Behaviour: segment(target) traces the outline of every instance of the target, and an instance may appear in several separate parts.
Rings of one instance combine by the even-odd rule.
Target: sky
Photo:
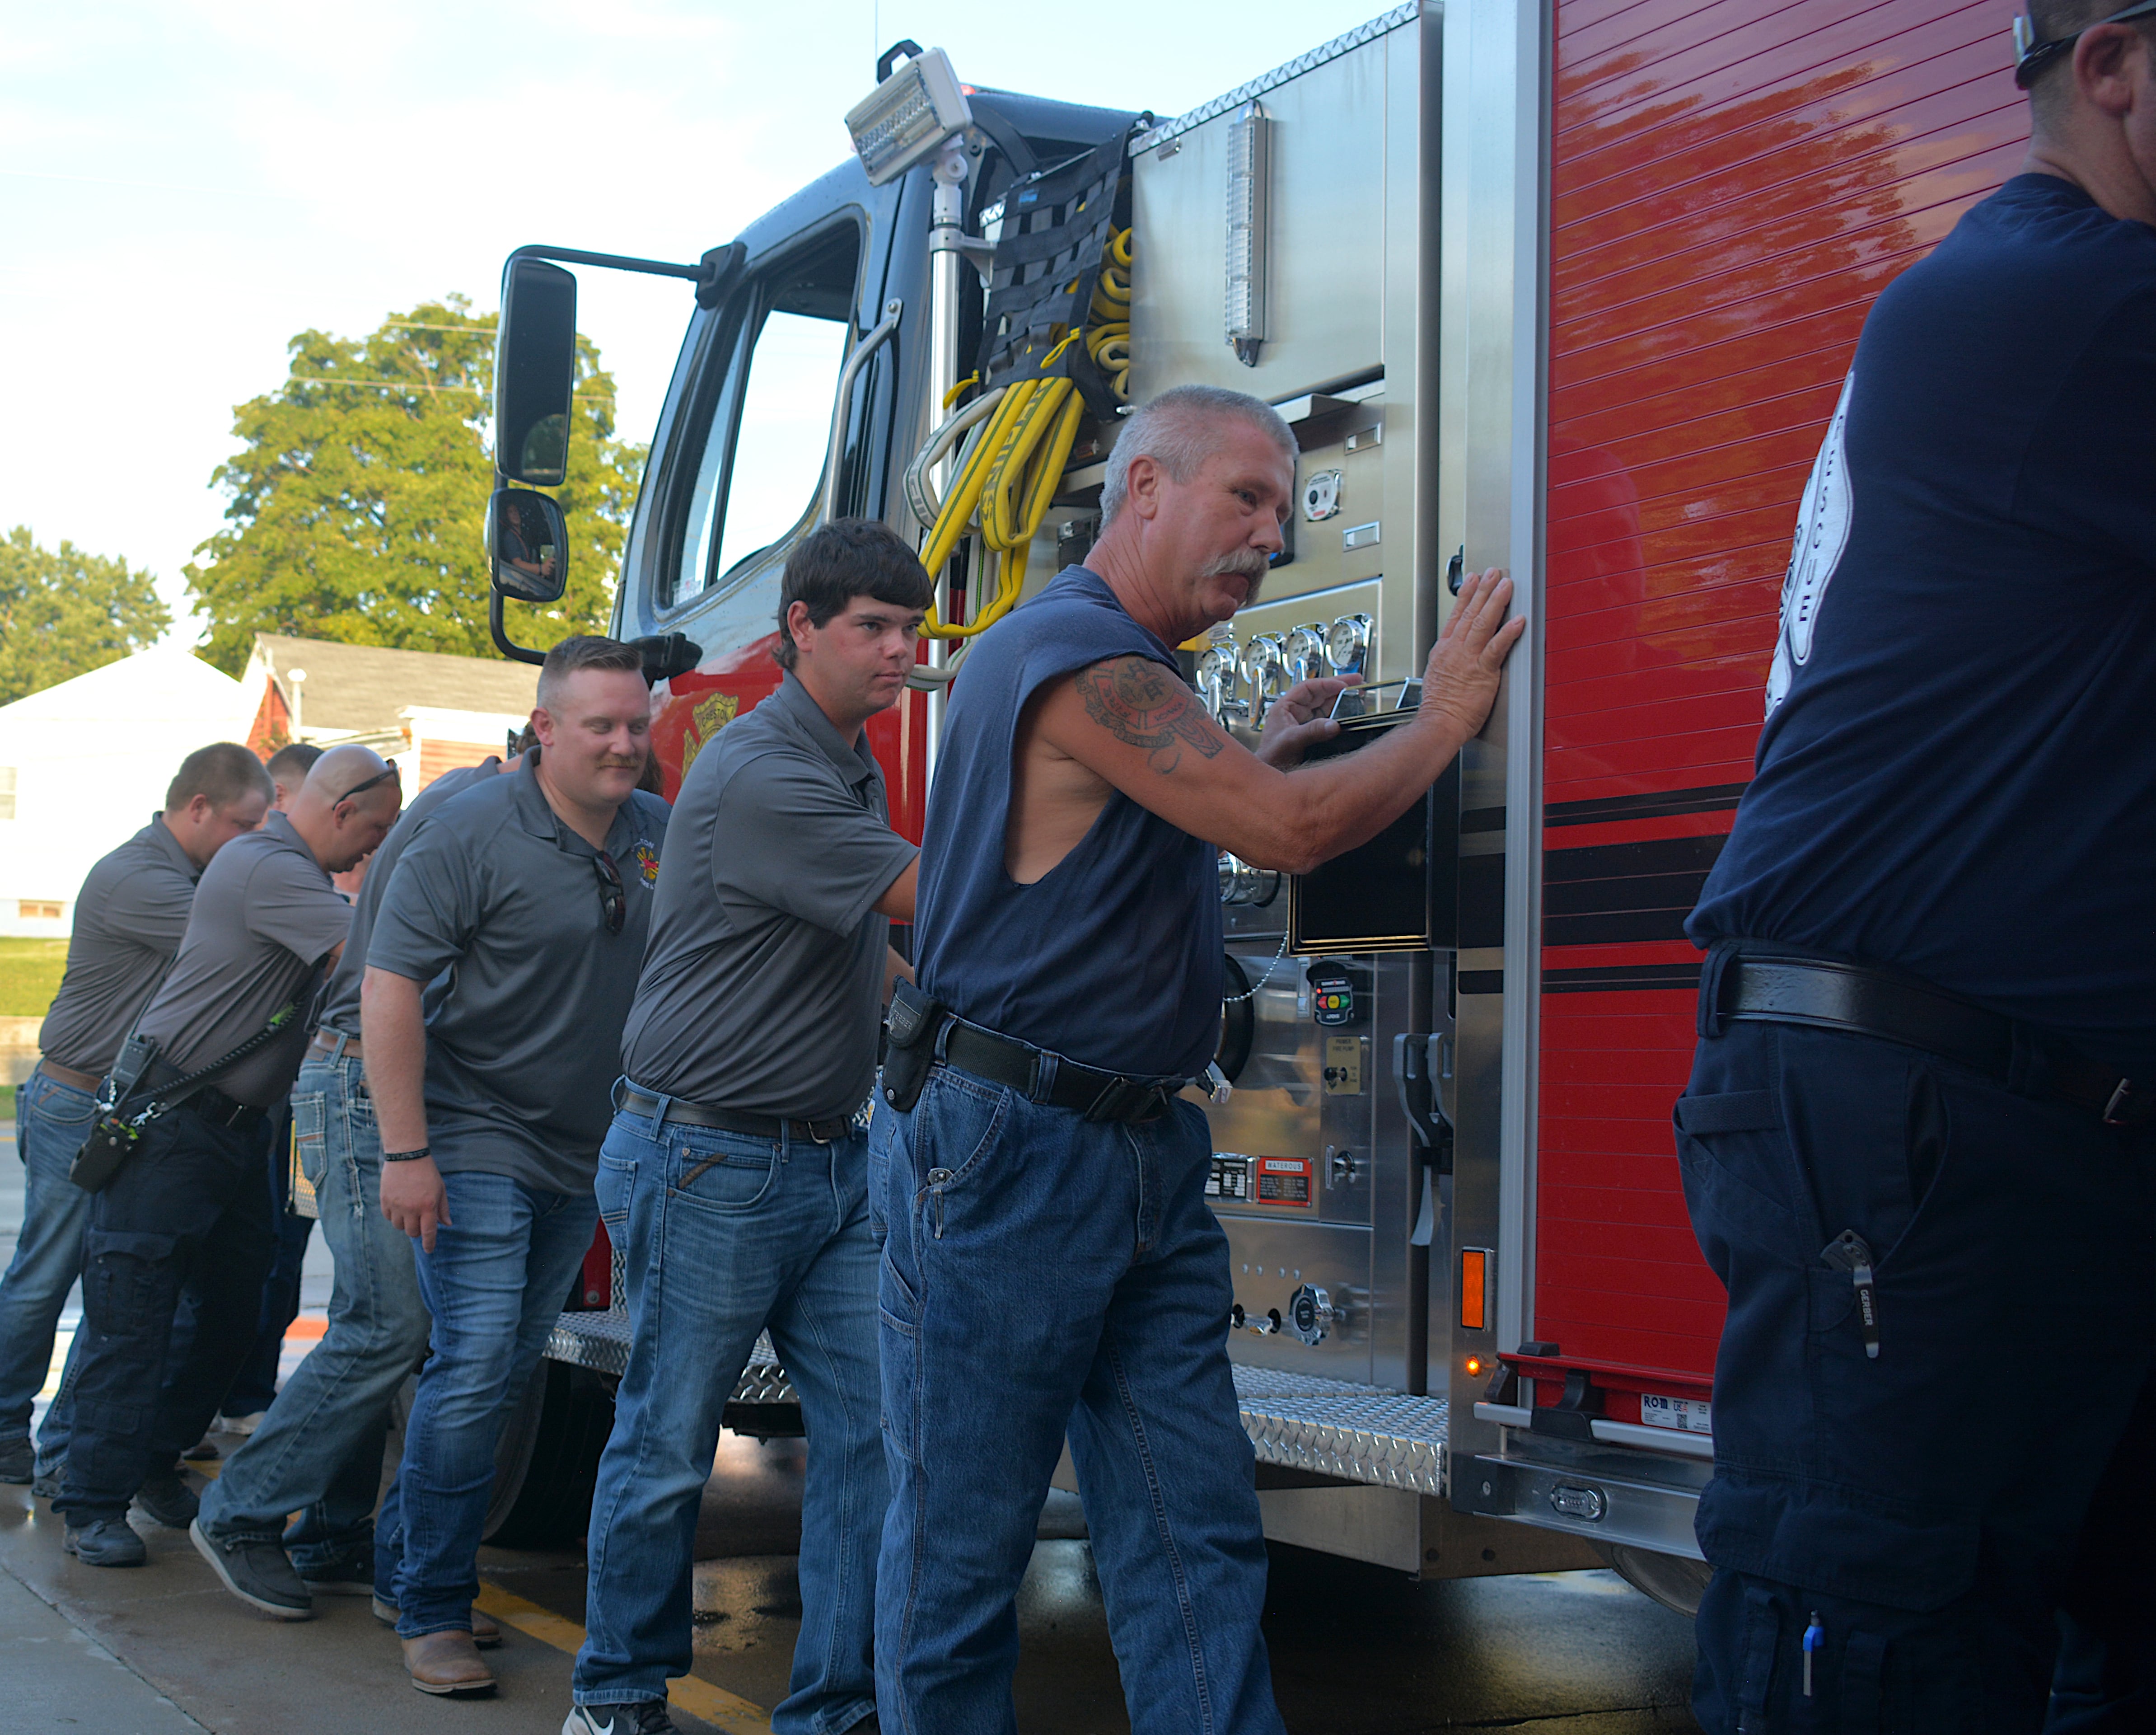
[[[194,641],[182,570],[226,510],[211,474],[234,450],[233,408],[282,382],[289,339],[309,327],[354,337],[424,299],[461,291],[481,312],[495,307],[502,258],[533,242],[691,261],[849,153],[843,114],[873,86],[876,52],[904,36],[946,50],[965,81],[1170,116],[1190,108],[1383,11],[1383,0],[1178,0],[1098,11],[979,0],[375,0],[365,7],[282,0],[0,0],[0,332],[10,404],[0,424],[0,532],[23,523],[49,548],[61,541],[151,570],[178,620],[175,637]],[[582,270],[579,321],[618,378],[620,431],[648,439],[690,308],[685,284]]]

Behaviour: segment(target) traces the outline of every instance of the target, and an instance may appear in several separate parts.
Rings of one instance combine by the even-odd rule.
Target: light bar
[[[944,51],[937,48],[905,62],[845,116],[845,124],[872,186],[881,186],[933,153],[948,139],[972,125],[971,110]]]

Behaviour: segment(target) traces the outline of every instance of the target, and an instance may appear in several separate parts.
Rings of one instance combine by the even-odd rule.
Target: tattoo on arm
[[[1176,770],[1186,746],[1210,759],[1227,744],[1226,737],[1214,725],[1194,694],[1172,671],[1145,656],[1127,656],[1086,667],[1075,678],[1089,718],[1122,741],[1147,752],[1152,770],[1164,776]]]

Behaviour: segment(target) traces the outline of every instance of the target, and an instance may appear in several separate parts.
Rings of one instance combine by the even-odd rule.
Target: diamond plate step
[[[1449,1400],[1238,1364],[1233,1369],[1241,1419],[1261,1461],[1352,1480],[1440,1496],[1446,1492],[1446,1444],[1449,1429]]]
[[[1439,1496],[1445,1493],[1449,1401],[1240,1364],[1233,1368],[1240,1418],[1260,1462]],[[546,1354],[552,1358],[619,1377],[625,1368],[630,1335],[625,1310],[563,1313],[549,1339]],[[767,1336],[760,1336],[732,1398],[736,1403],[773,1404],[795,1402],[792,1388]]]
[[[624,1310],[563,1312],[559,1317],[545,1350],[546,1357],[619,1377],[625,1371],[631,1334],[628,1314]],[[759,1335],[731,1402],[753,1404],[790,1403],[795,1401],[791,1386],[778,1362],[767,1335]]]

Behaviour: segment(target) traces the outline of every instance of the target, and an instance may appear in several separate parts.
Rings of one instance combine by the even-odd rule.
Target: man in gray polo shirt
[[[382,1212],[417,1243],[417,1277],[434,1321],[396,1484],[377,1522],[376,1595],[400,1611],[398,1627],[413,1685],[434,1694],[487,1691],[494,1684],[474,1645],[471,1605],[500,1418],[532,1372],[593,1233],[593,1185],[621,1027],[634,991],[666,824],[666,803],[636,788],[648,756],[650,698],[634,646],[582,636],[556,645],[542,667],[532,723],[540,741],[517,772],[467,790],[439,808],[398,861],[375,921],[361,996],[367,1077],[380,1128]]]
[[[80,1269],[91,1197],[69,1180],[69,1167],[88,1131],[96,1090],[136,1017],[163,980],[185,933],[198,878],[220,847],[259,826],[271,799],[270,780],[259,759],[244,746],[222,742],[197,749],[182,761],[167,790],[164,807],[135,836],[95,864],[77,895],[64,978],[40,1031],[41,1063],[17,1096],[17,1142],[26,1170],[23,1220],[13,1257],[0,1285],[0,1482],[30,1481],[33,1465],[28,1428],[34,1401],[49,1373],[57,1321]],[[66,1406],[55,1404],[43,1430],[49,1467],[65,1448]]]
[[[73,1393],[73,1429],[57,1508],[68,1520],[64,1547],[89,1564],[141,1565],[143,1547],[124,1521],[127,1505],[153,1468],[167,1474],[179,1451],[200,1438],[252,1343],[275,1238],[264,1170],[270,1112],[290,1089],[306,1037],[303,1013],[326,963],[334,963],[348,928],[350,909],[329,881],[379,845],[399,811],[394,771],[369,749],[348,745],[324,754],[288,811],[224,847],[204,872],[173,967],[135,1027],[159,1051],[144,1080],[149,1098],[213,1065],[274,1025],[275,1037],[146,1123],[133,1153],[93,1201],[85,1248],[83,1354]],[[196,1331],[185,1358],[165,1377],[175,1302],[184,1283],[196,1300]]]
[[[374,1519],[391,1399],[427,1350],[430,1320],[419,1292],[410,1241],[379,1210],[381,1146],[372,1102],[362,1069],[361,986],[375,919],[403,851],[431,816],[452,797],[520,764],[493,757],[440,775],[413,800],[371,861],[352,914],[349,939],[315,1012],[317,1026],[290,1097],[300,1164],[316,1193],[319,1218],[336,1264],[326,1334],[275,1396],[264,1419],[204,1492],[193,1531],[196,1544],[235,1597],[281,1619],[309,1618],[315,1593],[370,1594],[373,1588]]]
[[[658,1735],[667,1730],[666,1681],[690,1667],[690,1550],[724,1409],[759,1333],[767,1327],[800,1399],[809,1440],[799,1568],[803,1617],[788,1696],[771,1717],[775,1735],[838,1735],[874,1712],[874,1573],[887,1486],[879,1421],[875,1243],[867,1215],[866,1137],[853,1120],[873,1084],[890,917],[911,919],[916,847],[889,829],[883,781],[863,726],[900,698],[932,591],[914,551],[881,524],[842,519],[813,532],[788,559],[779,604],[781,687],[699,754],[680,789],[598,1182],[600,1207],[622,1253],[633,1340],[595,1495],[590,1532],[586,1641],[578,1657],[567,1735]]]

